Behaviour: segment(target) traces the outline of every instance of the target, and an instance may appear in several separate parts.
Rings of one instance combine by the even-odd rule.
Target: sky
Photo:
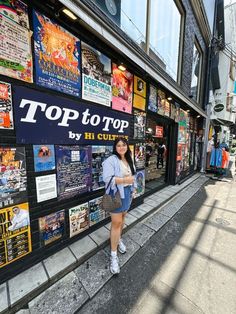
[[[224,6],[231,4],[232,4],[236,3],[236,0],[224,0]]]

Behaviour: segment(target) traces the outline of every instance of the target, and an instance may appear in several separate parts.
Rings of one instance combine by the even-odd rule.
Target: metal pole
[[[146,43],[145,47],[147,55],[149,55],[150,41],[150,21],[151,5],[151,0],[147,0],[146,18]]]
[[[206,163],[207,154],[208,138],[209,134],[210,120],[211,104],[208,103],[207,108],[207,118],[205,120],[205,124],[204,139],[204,143],[202,149],[202,155],[201,168],[200,172],[203,173],[205,173]]]

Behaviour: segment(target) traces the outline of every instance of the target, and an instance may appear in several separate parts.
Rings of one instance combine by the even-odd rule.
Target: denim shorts
[[[127,186],[125,187],[124,188],[124,192],[125,198],[120,200],[122,201],[122,206],[118,208],[111,212],[112,213],[120,213],[128,211],[130,207],[132,201],[132,197],[131,186]]]

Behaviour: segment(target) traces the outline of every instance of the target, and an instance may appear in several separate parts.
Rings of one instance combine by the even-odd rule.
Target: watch
[[[117,7],[114,0],[105,0],[105,2],[107,9],[111,15],[116,15],[117,13]]]

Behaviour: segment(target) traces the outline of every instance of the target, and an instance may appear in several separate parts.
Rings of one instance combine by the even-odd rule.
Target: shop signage
[[[159,138],[163,138],[163,127],[161,126],[156,126],[156,129],[155,136]]]
[[[24,87],[14,86],[14,104],[16,128],[16,133],[17,143],[40,144],[103,144],[113,141],[117,136],[124,136],[128,138],[130,128],[129,128],[131,116],[130,115],[107,109],[105,111],[103,106],[97,106],[84,103],[49,94]]]
[[[214,111],[217,112],[222,112],[220,111],[224,110],[224,105],[220,103],[218,105],[217,103],[214,107]]]

